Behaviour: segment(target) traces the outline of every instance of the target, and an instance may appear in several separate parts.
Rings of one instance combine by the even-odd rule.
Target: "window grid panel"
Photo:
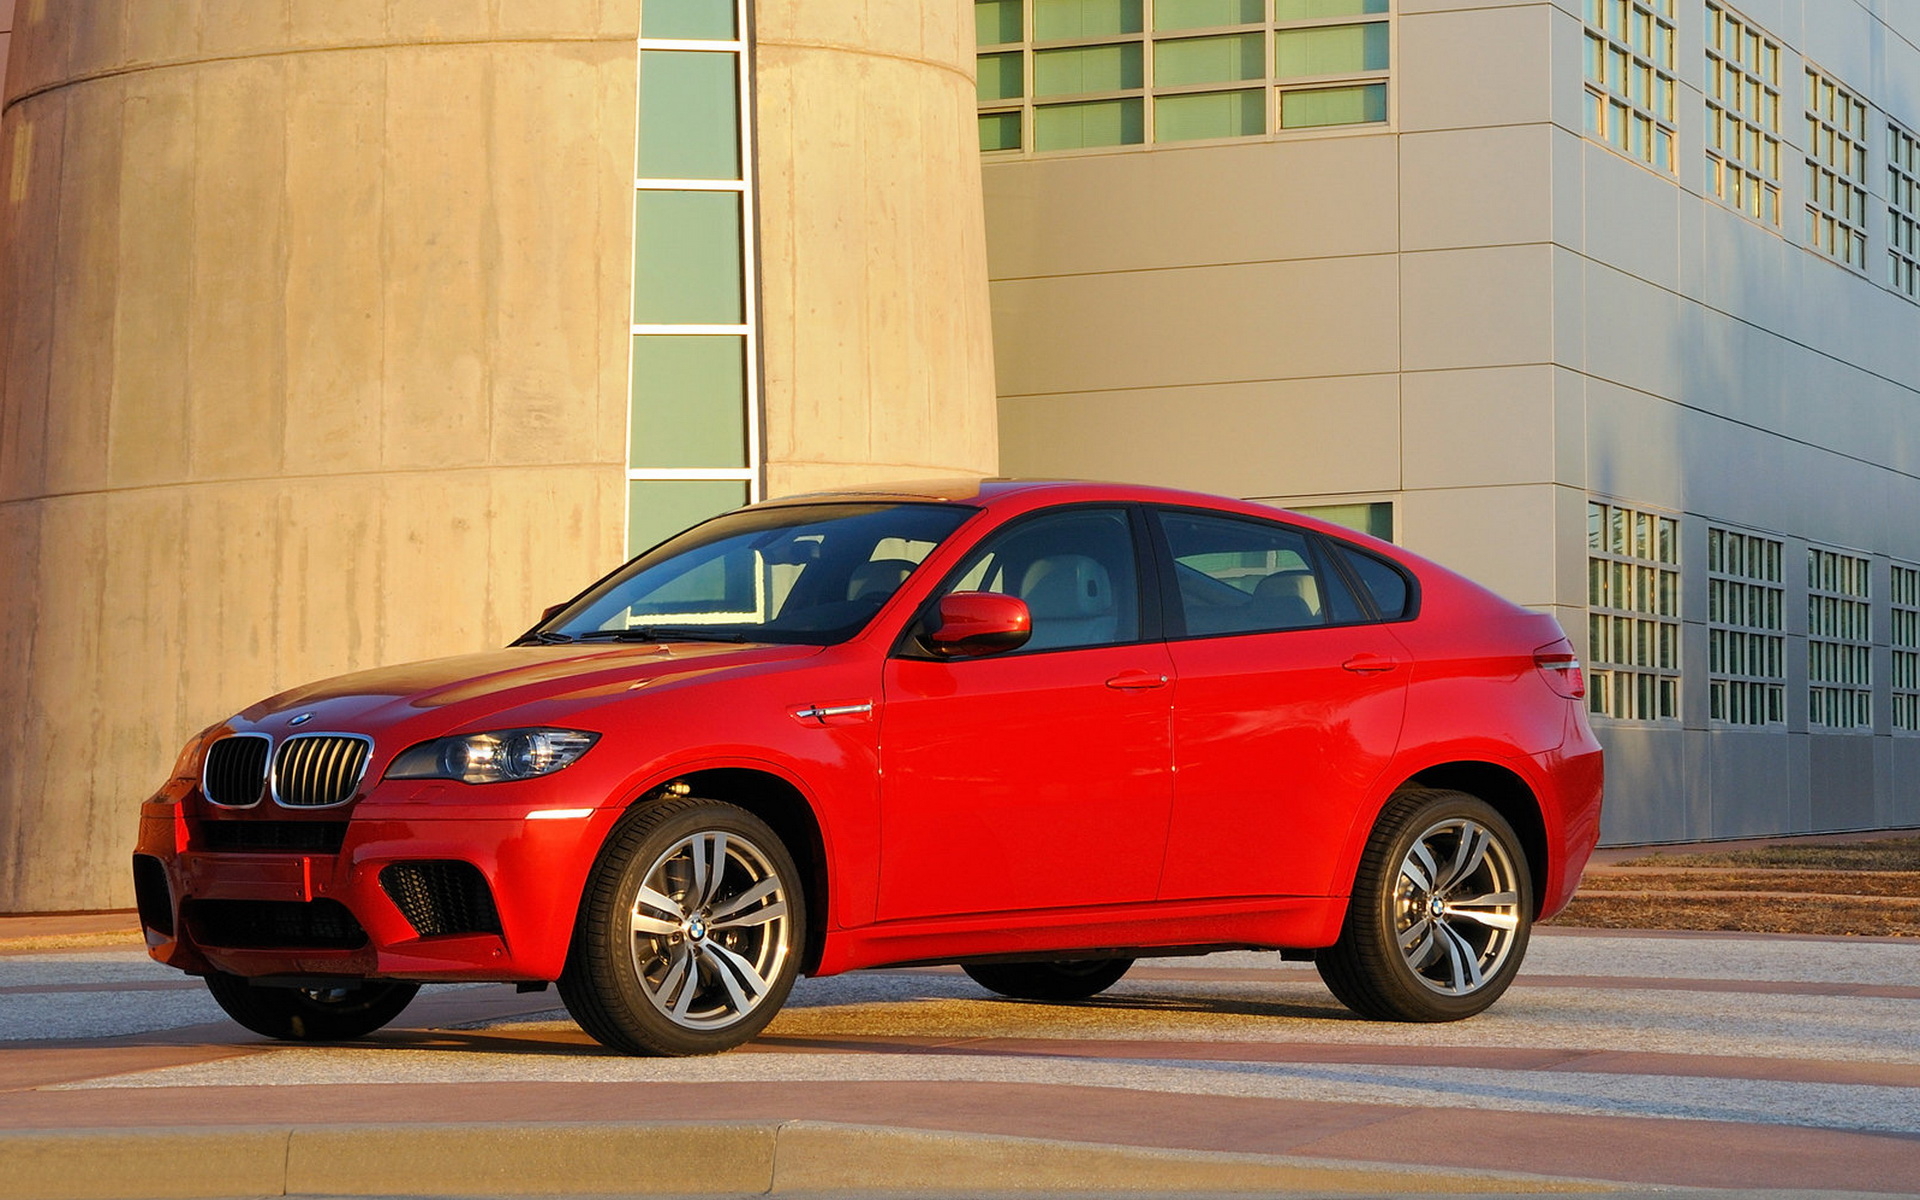
[[[1806,70],[1807,98],[1808,240],[1816,250],[1863,272],[1867,265],[1867,106],[1854,95],[1811,67]]]
[[[643,149],[653,117],[685,115],[673,106],[677,94],[649,98],[643,85],[639,90],[634,217],[636,264],[643,249],[684,235],[667,222],[665,235],[640,219],[650,201],[731,195],[735,214],[727,272],[728,287],[737,281],[739,298],[727,324],[703,323],[687,312],[653,314],[651,303],[642,305],[640,270],[635,272],[628,378],[628,551],[644,549],[660,536],[662,520],[678,529],[688,515],[702,517],[761,499],[760,404],[757,240],[748,234],[756,226],[756,195],[743,165],[749,161],[754,112],[752,78],[740,32],[748,27],[747,0],[733,0],[732,8],[731,40],[720,37],[717,24],[711,37],[664,39],[648,35],[662,18],[678,33],[701,33],[685,24],[703,15],[678,5],[648,6],[636,55],[644,73],[651,53],[689,51],[731,59],[734,93],[731,123],[693,125],[687,136],[729,142],[731,177],[715,178],[714,159],[672,155],[664,165],[673,175],[646,173],[651,163]],[[647,442],[649,390],[691,379],[702,384],[703,424],[692,439],[674,438],[636,448],[636,439]],[[739,354],[695,356],[727,361],[727,370],[674,374],[641,369],[657,351],[678,340],[685,349],[703,337],[725,342]],[[712,457],[724,442],[737,466],[687,460]],[[710,115],[712,96],[700,95],[686,111]],[[668,324],[641,318],[661,314]]]
[[[1920,138],[1889,122],[1887,126],[1888,176],[1887,180],[1889,285],[1907,298],[1920,301]]]
[[[1389,119],[1387,98],[1392,52],[1390,0],[1361,0],[1305,6],[1290,0],[976,0],[979,140],[983,153],[1040,153],[1151,144],[1273,136],[1302,129],[1382,125]]]
[[[1706,160],[1708,189],[1724,203],[1774,227],[1781,226],[1782,134],[1779,45],[1731,10],[1710,1],[1706,5]]]
[[[1871,617],[1870,559],[1838,552],[1810,548],[1808,559],[1809,618],[1808,633],[1809,688],[1809,721],[1811,726],[1847,730],[1871,730],[1872,720]]]
[[[1890,591],[1891,621],[1891,669],[1890,692],[1892,707],[1892,726],[1896,732],[1920,733],[1920,567],[1893,565],[1891,572]]]
[[[1589,503],[1589,709],[1596,715],[1634,721],[1677,721],[1680,714],[1680,597],[1679,526],[1676,518],[1605,503]]]
[[[1785,592],[1783,581],[1784,544],[1777,540],[1710,527],[1708,537],[1709,715],[1713,721],[1733,725],[1758,726],[1785,724],[1786,637],[1784,632]]]
[[[1586,134],[1671,175],[1676,169],[1675,144],[1676,108],[1674,0],[1585,0]]]

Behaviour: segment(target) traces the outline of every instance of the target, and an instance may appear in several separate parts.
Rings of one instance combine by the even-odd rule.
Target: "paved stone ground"
[[[1785,1189],[1920,1194],[1920,944],[1908,941],[1544,930],[1537,935],[1519,983],[1492,1011],[1470,1021],[1430,1027],[1355,1020],[1335,1003],[1310,968],[1258,953],[1147,961],[1090,1004],[1052,1005],[991,998],[954,970],[880,971],[799,983],[789,1007],[757,1043],[728,1055],[698,1060],[638,1060],[604,1052],[567,1019],[554,996],[486,985],[428,988],[394,1026],[356,1045],[271,1044],[225,1021],[199,984],[114,946],[0,953],[0,1131],[127,1131],[278,1126],[793,1121],[1167,1151],[1261,1156],[1327,1168],[1416,1167],[1452,1193],[1474,1172],[1603,1182],[1617,1188]],[[964,1175],[915,1179],[938,1190],[976,1183]]]

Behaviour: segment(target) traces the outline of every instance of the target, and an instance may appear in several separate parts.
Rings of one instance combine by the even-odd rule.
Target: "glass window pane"
[[[733,40],[737,37],[735,0],[644,0],[641,19],[641,36],[646,38],[700,40]]]
[[[742,274],[741,197],[737,192],[669,191],[637,191],[634,260],[634,322],[640,324],[740,324],[744,319]]]
[[[1285,78],[1349,73],[1386,69],[1388,65],[1388,27],[1384,22],[1334,27],[1280,30],[1276,34],[1276,77]]]
[[[1316,89],[1282,93],[1280,125],[1284,129],[1384,122],[1386,118],[1386,87],[1383,83],[1353,87]]]
[[[1143,29],[1141,0],[1034,0],[1035,40],[1067,39],[1139,32]]]
[[[749,495],[746,481],[724,480],[641,480],[629,482],[628,523],[628,553],[637,554],[702,521],[745,504]]]
[[[982,55],[977,58],[977,99],[984,103],[1021,97],[1023,93],[1023,53],[1017,52]]]
[[[1155,102],[1155,141],[1164,142],[1259,135],[1265,132],[1265,94],[1263,89],[1160,97]]]
[[[635,468],[738,467],[747,466],[745,338],[731,335],[640,335],[633,340],[632,399],[628,464]]]
[[[981,46],[1000,45],[1022,41],[1022,11],[1021,0],[975,0],[976,42]]]
[[[713,52],[646,50],[640,54],[638,174],[644,178],[673,179],[740,179],[737,54]]]
[[[1295,511],[1388,541],[1393,541],[1393,506],[1391,502],[1382,501],[1334,505],[1288,506]]]
[[[1126,98],[1117,100],[1040,107],[1035,110],[1034,149],[1041,151],[1142,143],[1144,139],[1144,108],[1142,99]]]
[[[979,118],[980,147],[982,151],[1016,150],[1021,148],[1021,115],[1017,112],[981,114]]]
[[[1404,615],[1411,597],[1405,577],[1386,563],[1369,555],[1341,546],[1339,551],[1375,602],[1382,620],[1394,620]]]
[[[1172,554],[1186,634],[1198,636],[1295,629],[1327,624],[1332,615],[1330,601],[1304,536],[1294,530],[1253,521],[1214,518],[1164,511],[1159,518]]]
[[[1275,0],[1275,20],[1287,21],[1385,13],[1388,9],[1388,0]]]
[[[1082,508],[1023,521],[991,537],[959,567],[948,590],[988,590],[1017,596],[1026,602],[1032,617],[1032,634],[1023,651],[1132,642],[1139,638],[1138,579],[1130,520],[1125,510]]]
[[[1157,87],[1228,82],[1261,79],[1266,75],[1264,34],[1254,33],[1221,37],[1181,39],[1154,43],[1154,82]]]
[[[1252,23],[1263,20],[1263,0],[1156,0],[1154,11],[1155,29],[1160,30],[1189,29]]]
[[[1141,87],[1144,80],[1142,48],[1138,42],[1121,44],[1036,52],[1034,56],[1034,91],[1036,96],[1063,95],[1121,90]]]

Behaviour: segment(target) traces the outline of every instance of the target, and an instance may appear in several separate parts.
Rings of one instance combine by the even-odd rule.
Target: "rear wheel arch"
[[[724,767],[690,771],[646,792],[627,807],[627,816],[685,795],[728,803],[752,813],[774,830],[795,862],[804,886],[807,938],[799,968],[802,974],[810,973],[819,965],[827,924],[830,879],[823,832],[813,806],[798,786],[776,773],[744,767]]]
[[[1519,774],[1504,766],[1482,761],[1456,761],[1425,768],[1393,789],[1393,796],[1414,788],[1442,789],[1462,792],[1483,800],[1504,818],[1520,841],[1531,879],[1536,918],[1545,901],[1550,863],[1549,839],[1542,808],[1536,793]]]

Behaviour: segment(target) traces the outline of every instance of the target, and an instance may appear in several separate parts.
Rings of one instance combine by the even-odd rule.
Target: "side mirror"
[[[978,657],[1011,651],[1025,644],[1032,634],[1031,615],[1025,601],[999,592],[951,592],[939,602],[936,625],[926,634],[925,643],[932,652],[944,658]]]
[[[544,609],[536,625],[546,623],[566,608],[570,602],[561,602],[549,606]]]

